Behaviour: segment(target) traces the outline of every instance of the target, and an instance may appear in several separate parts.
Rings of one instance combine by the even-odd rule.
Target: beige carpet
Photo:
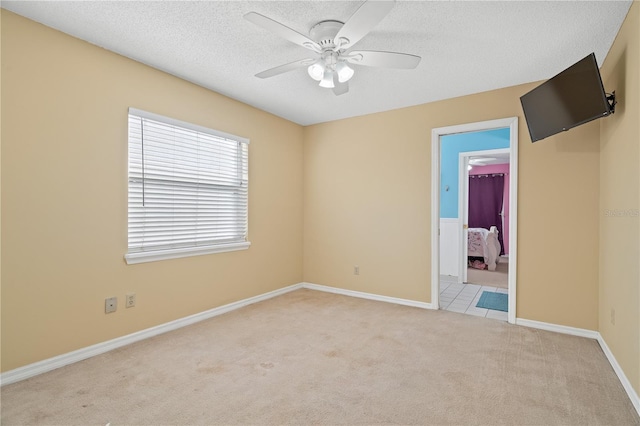
[[[467,283],[470,283],[502,288],[507,289],[508,287],[508,271],[509,269],[508,258],[501,257],[495,271],[484,270],[480,270],[472,268],[468,268],[467,277]]]
[[[596,341],[516,326],[499,321],[440,311],[431,311],[307,290],[300,290],[233,312],[2,388],[2,425],[125,425],[318,424],[549,425],[640,425],[640,420]]]

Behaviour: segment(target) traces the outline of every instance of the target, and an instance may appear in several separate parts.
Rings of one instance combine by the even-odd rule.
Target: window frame
[[[130,212],[131,206],[129,198],[131,193],[131,164],[132,154],[130,150],[130,135],[129,116],[135,116],[172,126],[235,141],[249,146],[249,139],[179,120],[130,107],[128,111],[127,120],[127,252],[124,257],[127,264],[133,264],[202,255],[235,251],[248,249],[251,244],[248,240],[249,231],[248,220],[248,211],[249,205],[248,187],[249,179],[246,180],[247,187],[246,204],[245,240],[241,241],[202,245],[196,245],[188,247],[171,248],[156,250],[140,250],[132,251],[129,244],[130,224]],[[246,157],[248,171],[248,151]]]

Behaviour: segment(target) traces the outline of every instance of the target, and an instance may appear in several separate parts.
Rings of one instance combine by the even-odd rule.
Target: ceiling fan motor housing
[[[318,23],[311,28],[310,33],[311,39],[315,41],[324,49],[334,49],[337,45],[335,39],[335,37],[344,24],[343,22],[332,20],[326,20]]]

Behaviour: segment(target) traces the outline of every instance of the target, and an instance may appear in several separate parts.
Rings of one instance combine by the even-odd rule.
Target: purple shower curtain
[[[501,250],[500,255],[504,254],[504,245],[502,236],[503,232],[502,219],[501,213],[503,208],[504,188],[504,174],[491,174],[487,175],[470,175],[469,179],[468,228],[483,228],[490,229],[492,225],[498,228],[498,239],[501,245]]]

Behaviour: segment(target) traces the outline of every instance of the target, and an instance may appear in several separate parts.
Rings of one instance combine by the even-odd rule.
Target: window
[[[128,123],[128,252],[124,257],[129,264],[219,252],[247,249],[250,244],[247,240],[248,220],[248,140],[235,136],[150,113],[130,108]]]

